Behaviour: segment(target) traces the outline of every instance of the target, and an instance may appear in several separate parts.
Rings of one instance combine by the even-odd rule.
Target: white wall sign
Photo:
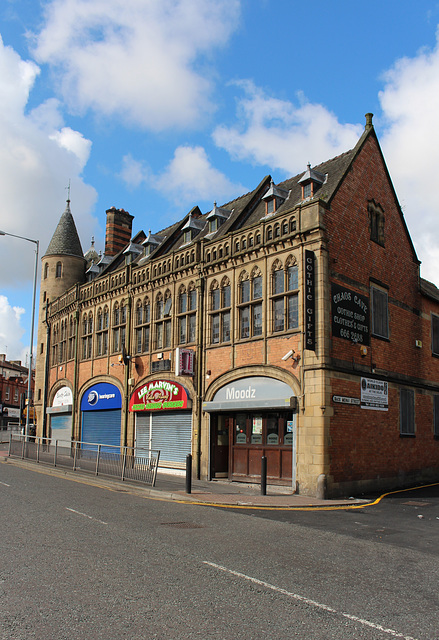
[[[368,378],[361,378],[361,408],[374,410],[387,411],[388,409],[388,383],[385,381]]]
[[[73,397],[71,389],[65,386],[58,390],[55,395],[52,405],[53,407],[67,405],[73,405]]]

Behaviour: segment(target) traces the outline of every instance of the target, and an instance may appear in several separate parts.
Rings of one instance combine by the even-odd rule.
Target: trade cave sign
[[[185,388],[176,382],[165,380],[153,380],[141,386],[133,392],[130,400],[129,411],[133,412],[144,411],[156,411],[182,409],[190,408],[191,401]]]
[[[343,338],[362,345],[369,346],[369,341],[370,326],[369,317],[369,298],[358,293],[346,287],[336,284],[332,284],[331,290],[332,308],[332,333],[333,337]]]

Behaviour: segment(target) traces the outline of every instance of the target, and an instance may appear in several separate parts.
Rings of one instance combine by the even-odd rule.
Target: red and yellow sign
[[[186,409],[190,406],[187,392],[183,386],[175,382],[164,380],[154,380],[143,385],[134,391],[131,397],[129,407],[129,411],[133,412],[142,411],[157,411],[181,409]]]

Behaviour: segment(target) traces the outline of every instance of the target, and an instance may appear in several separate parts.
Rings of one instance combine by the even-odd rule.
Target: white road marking
[[[67,508],[66,506],[66,510],[77,514],[87,518],[94,521],[98,522],[102,524],[107,525],[108,523],[95,518],[89,515],[70,508]]]
[[[2,482],[0,482],[0,484],[4,485],[5,486],[10,487],[10,485],[6,483]]]
[[[333,614],[339,615],[353,621],[382,632],[396,638],[400,638],[403,640],[418,640],[412,637],[369,621],[337,610],[332,608],[327,605],[320,603],[303,596],[288,591],[282,588],[274,586],[269,583],[211,562],[203,561],[204,564],[249,581],[272,590],[276,592]]]

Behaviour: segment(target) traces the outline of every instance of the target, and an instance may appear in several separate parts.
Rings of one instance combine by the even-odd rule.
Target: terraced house
[[[332,496],[439,477],[439,290],[420,278],[420,266],[372,124],[372,114],[367,114],[365,129],[355,148],[316,167],[304,166],[303,173],[276,185],[267,175],[253,191],[204,213],[196,205],[181,221],[167,228],[132,233],[133,217],[122,209],[108,209],[105,253],[99,257],[93,247],[84,256],[68,203],[42,261],[42,272],[35,402],[38,416],[38,435],[50,438],[160,449],[162,466],[181,470],[188,452],[194,456],[194,473],[203,478],[225,477],[235,481],[258,481],[262,455],[268,458],[268,482],[289,484],[295,492]]]

